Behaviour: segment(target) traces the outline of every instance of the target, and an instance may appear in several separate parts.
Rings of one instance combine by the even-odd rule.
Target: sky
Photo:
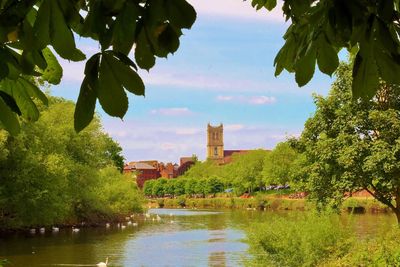
[[[272,12],[264,10],[257,11],[251,7],[251,1],[231,0],[188,0],[197,10],[197,19],[191,30],[184,31],[178,51],[166,59],[158,59],[155,67],[148,72],[144,71],[139,72],[146,86],[146,97],[140,97],[129,94],[129,109],[123,120],[106,115],[98,104],[96,109],[103,121],[104,131],[108,133],[121,145],[126,161],[147,160],[155,159],[165,162],[178,162],[180,157],[195,154],[204,161],[206,152],[206,131],[208,122],[214,125],[224,124],[224,149],[271,149],[289,136],[297,136],[301,133],[304,123],[315,111],[312,93],[326,95],[333,80],[329,76],[316,72],[312,81],[300,89],[295,82],[294,75],[285,72],[275,78],[273,63],[275,56],[284,42],[282,37],[287,27],[279,7]],[[83,76],[84,62],[70,62],[59,60],[65,70],[61,85],[51,87],[52,94],[76,101]],[[77,38],[77,46],[89,56],[100,50],[97,44],[86,39]]]

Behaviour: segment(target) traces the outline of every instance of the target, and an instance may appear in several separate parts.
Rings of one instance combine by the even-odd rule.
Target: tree
[[[181,178],[177,178],[175,181],[174,194],[176,196],[184,195],[185,193],[185,189],[186,179]]]
[[[153,183],[152,195],[159,197],[163,197],[166,194],[165,189],[166,185],[168,181],[168,180],[164,178],[160,178],[160,179],[155,180],[154,185]]]
[[[262,172],[263,179],[265,184],[286,184],[293,180],[296,173],[295,163],[299,153],[292,148],[288,142],[282,142],[277,145],[271,152],[266,155],[264,162],[264,166]]]
[[[128,108],[128,100],[125,90],[137,95],[144,95],[145,87],[137,72],[137,67],[148,70],[154,66],[156,57],[166,57],[178,49],[182,29],[190,29],[196,18],[196,13],[192,6],[184,0],[167,1],[163,0],[119,0],[115,1],[105,0],[1,0],[0,5],[0,108],[0,126],[13,134],[19,133],[20,128],[17,115],[28,121],[36,121],[39,114],[33,97],[47,104],[46,97],[32,81],[34,76],[45,82],[56,84],[60,82],[62,75],[62,69],[49,47],[51,46],[59,56],[68,60],[77,61],[86,60],[85,56],[76,46],[74,34],[99,41],[101,50],[86,61],[85,77],[82,82],[75,112],[75,130],[80,131],[92,121],[97,100],[107,114],[123,118]],[[337,53],[345,47],[355,55],[355,62],[352,75],[354,79],[352,88],[355,97],[363,96],[370,99],[375,93],[380,77],[390,83],[400,84],[400,66],[398,59],[400,55],[399,26],[400,0],[377,0],[373,1],[357,0],[285,0],[282,8],[284,16],[291,23],[284,37],[285,43],[275,58],[276,76],[284,70],[295,73],[296,80],[300,87],[304,85],[313,77],[316,63],[321,71],[329,75],[333,74],[339,63]],[[259,9],[264,7],[271,11],[277,4],[277,0],[252,0],[253,6]],[[134,46],[134,61],[127,56]]]
[[[260,149],[256,150],[250,151],[244,154],[233,154],[233,162],[227,165],[225,169],[227,177],[229,177],[233,185],[236,189],[237,193],[251,192],[255,189],[260,187],[264,185],[262,178],[262,173],[264,162],[265,157],[268,152]]]
[[[389,84],[381,82],[376,95],[373,99],[353,101],[351,95],[351,65],[342,63],[336,74],[337,78],[332,87],[329,96],[325,98],[316,95],[315,100],[317,108],[315,115],[306,122],[305,128],[296,147],[306,155],[307,163],[303,169],[304,180],[306,189],[310,191],[312,197],[319,203],[339,205],[346,195],[352,192],[363,189],[367,191],[375,198],[392,209],[400,224],[400,93],[399,86]]]
[[[144,194],[147,196],[152,196],[153,194],[153,188],[156,181],[157,180],[152,179],[150,180],[145,181],[143,189]]]
[[[106,135],[104,139],[105,139],[106,151],[105,150],[106,158],[110,161],[115,165],[121,173],[123,172],[124,164],[124,159],[125,159],[122,154],[122,148],[117,142],[113,140],[110,136]]]
[[[204,192],[206,195],[209,194],[216,195],[214,194],[219,193],[223,191],[224,189],[224,185],[219,177],[215,176],[213,176],[206,179],[205,178],[204,185]]]
[[[77,135],[73,127],[73,114],[75,106],[72,102],[57,98],[49,97],[49,107],[38,104],[41,114],[39,120],[35,123],[27,123],[22,121],[20,135],[14,136],[0,129],[0,228],[14,228],[80,221],[92,221],[97,222],[102,219],[113,218],[133,212],[141,210],[140,194],[137,190],[132,180],[119,172],[108,154],[111,140],[108,135],[103,133],[100,121],[97,116],[86,129]]]

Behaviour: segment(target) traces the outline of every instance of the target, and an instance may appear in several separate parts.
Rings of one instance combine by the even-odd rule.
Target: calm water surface
[[[28,233],[0,239],[0,257],[9,259],[12,264],[7,266],[93,266],[109,257],[109,266],[243,266],[245,259],[249,257],[247,251],[248,245],[244,242],[245,236],[244,229],[252,222],[267,220],[273,216],[288,216],[288,213],[248,211],[209,211],[165,209],[151,209],[151,219],[144,216],[134,218],[133,221],[138,222],[138,227],[131,226],[121,229],[114,225],[107,229],[105,227],[81,229],[79,233],[72,233],[72,229],[63,229],[58,233],[47,232],[43,234],[32,235]],[[344,221],[354,221],[355,231],[363,236],[373,235],[378,231],[391,227],[395,222],[394,216],[383,214],[367,214],[352,217],[343,216]],[[154,219],[158,214],[162,220]]]

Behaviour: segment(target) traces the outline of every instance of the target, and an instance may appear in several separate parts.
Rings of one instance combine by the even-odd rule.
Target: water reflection
[[[138,227],[129,226],[123,230],[114,226],[108,229],[104,227],[89,229],[83,229],[78,233],[73,234],[71,229],[61,229],[59,233],[49,233],[32,235],[26,234],[20,234],[0,239],[0,257],[11,260],[13,266],[93,266],[109,256],[109,266],[243,266],[243,261],[248,256],[246,252],[247,246],[243,241],[245,234],[243,230],[252,222],[267,221],[276,216],[285,216],[289,219],[295,219],[292,213],[261,212],[255,211],[211,211],[156,209],[149,211],[152,217],[158,215],[162,218],[159,222],[150,218],[146,220],[135,218],[139,225]],[[392,227],[396,223],[395,218],[392,214],[366,214],[352,216],[346,215],[342,216],[343,223],[353,225],[356,232],[361,236],[367,236]]]

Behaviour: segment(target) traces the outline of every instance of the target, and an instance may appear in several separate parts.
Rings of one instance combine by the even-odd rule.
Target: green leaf
[[[375,94],[378,88],[379,82],[378,73],[378,69],[372,53],[362,55],[361,50],[360,50],[355,59],[353,70],[353,80],[352,87],[353,97],[356,98],[362,97],[363,98],[368,99],[372,98]]]
[[[145,87],[142,80],[138,74],[132,69],[129,66],[118,60],[117,60],[111,53],[104,54],[104,60],[107,60],[107,62],[111,68],[115,77],[116,77],[120,84],[122,84],[127,90],[136,95],[144,95]]]
[[[54,48],[59,55],[64,58],[75,61],[79,61],[85,58],[83,53],[77,49],[76,49],[74,37],[70,29],[66,23],[64,16],[60,8],[57,0],[51,0],[51,20],[50,31],[51,43]]]
[[[39,117],[39,112],[37,108],[35,103],[32,101],[31,97],[25,89],[24,84],[20,82],[21,79],[17,80],[3,79],[0,84],[0,90],[6,93],[12,97],[15,101],[18,107],[22,114],[22,116],[28,120],[36,121]]]
[[[10,108],[12,111],[19,115],[22,115],[22,113],[14,99],[11,96],[4,92],[0,90],[0,96],[4,101]]]
[[[400,84],[400,58],[395,58],[387,53],[382,51],[380,48],[375,46],[374,49],[375,59],[379,69],[380,76],[386,81],[393,84]]]
[[[45,48],[43,51],[43,55],[46,61],[47,65],[47,66],[43,71],[43,75],[40,77],[44,80],[50,83],[55,85],[59,84],[63,75],[63,70],[57,59],[49,48]]]
[[[310,45],[306,52],[304,56],[300,58],[298,62],[296,63],[295,70],[296,71],[295,78],[297,83],[300,87],[303,86],[309,82],[313,76],[315,70],[316,52],[314,45]]]
[[[329,75],[332,75],[333,73],[337,68],[339,64],[339,58],[338,58],[336,50],[333,48],[331,44],[327,42],[326,38],[321,34],[317,40],[318,44],[317,57],[317,62],[318,66],[321,71],[322,72]]]
[[[190,29],[195,21],[196,19],[196,12],[194,8],[187,1],[183,0],[175,0],[173,1],[165,1],[167,11],[168,15],[168,18],[171,24],[179,28],[185,28]]]
[[[140,32],[137,42],[135,52],[135,59],[137,63],[140,68],[148,70],[154,66],[155,62],[155,58],[151,48],[151,46],[147,37],[145,28],[143,27]]]
[[[138,17],[139,13],[137,6],[129,1],[127,1],[123,9],[117,17],[114,25],[113,32],[113,50],[118,51],[124,54],[128,55],[133,45],[135,39],[136,27],[136,21]]]
[[[162,50],[166,50],[170,53],[174,53],[179,47],[180,42],[179,41],[179,37],[171,25],[167,25],[166,27],[158,37],[158,45]]]
[[[97,91],[97,95],[100,103],[105,112],[107,112],[109,115],[122,118],[125,114],[127,110],[128,106],[128,99],[120,83],[117,78],[113,73],[111,67],[108,62],[103,55],[101,60],[99,72],[99,79]]]
[[[74,127],[77,133],[85,128],[92,121],[96,104],[97,95],[93,88],[92,89],[89,83],[88,78],[89,77],[85,77],[82,83],[74,114]]]
[[[277,3],[277,1],[275,0],[267,0],[264,6],[265,6],[265,8],[269,11],[270,11],[276,7]]]
[[[33,30],[35,38],[35,48],[40,50],[46,47],[50,42],[50,23],[51,11],[50,2],[55,0],[43,0],[38,10],[36,20],[33,27]]]
[[[48,105],[48,100],[45,94],[35,85],[29,81],[22,77],[19,80],[19,81],[22,85],[29,96],[36,98],[41,101],[44,105]]]
[[[4,99],[0,98],[0,115],[1,113],[0,120],[0,127],[3,128],[13,135],[17,135],[20,131],[20,126],[17,118],[16,115],[8,106],[3,100]]]

